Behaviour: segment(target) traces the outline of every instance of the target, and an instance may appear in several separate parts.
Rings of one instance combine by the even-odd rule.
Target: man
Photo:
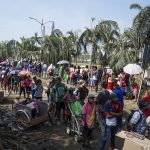
[[[103,108],[105,104],[109,99],[110,94],[109,91],[105,88],[107,88],[107,84],[104,80],[101,85],[102,89],[99,93],[96,98],[96,104],[97,108],[96,106],[97,112],[97,120],[101,128],[101,130],[103,130],[105,123],[105,121],[103,113]]]
[[[56,116],[58,120],[58,125],[60,125],[60,121],[61,111],[62,109],[64,113],[64,100],[63,100],[67,92],[67,88],[65,84],[60,82],[62,81],[61,78],[62,77],[57,77],[55,80],[55,85],[52,90],[54,94],[54,96],[56,107]]]
[[[100,150],[104,150],[105,149],[106,141],[108,141],[110,136],[110,143],[109,150],[114,150],[115,148],[115,134],[117,133],[118,129],[118,124],[119,118],[122,114],[123,110],[121,105],[118,101],[118,100],[117,96],[113,93],[111,93],[110,96],[110,100],[105,103],[104,107],[105,123],[105,128],[104,133],[101,139],[100,146]]]
[[[118,84],[114,84],[114,91],[113,91],[116,95],[118,97],[118,101],[122,104],[123,107],[124,105],[124,97],[126,94],[125,89],[121,88]]]
[[[114,84],[114,91],[113,91],[116,95],[120,104],[122,105],[123,108],[124,106],[124,97],[126,94],[125,89],[121,88],[118,84]],[[122,128],[122,117],[121,115],[118,123],[118,126],[121,130]]]
[[[92,76],[92,80],[94,88],[95,88],[95,92],[99,91],[98,90],[98,80],[97,76],[98,72],[97,70],[97,66],[95,66],[93,67]]]
[[[78,92],[77,96],[83,106],[86,96],[87,98],[89,91],[87,87],[88,86],[87,82],[84,82],[78,89],[77,94]]]
[[[47,64],[45,64],[47,63],[43,64],[42,71],[43,69],[43,79],[47,79]]]
[[[147,127],[146,118],[147,118],[145,114],[144,113],[147,108],[148,107],[144,105],[146,104],[141,100],[139,102],[139,109],[133,113],[133,114],[129,122],[129,124],[130,130],[136,132],[140,134],[145,135],[145,134]]]
[[[88,79],[89,69],[88,65],[86,65],[83,71],[83,80],[87,82],[88,82]]]

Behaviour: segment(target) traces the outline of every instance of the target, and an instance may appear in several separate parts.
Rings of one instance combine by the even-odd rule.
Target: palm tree
[[[66,33],[69,35],[68,38],[71,44],[70,54],[75,58],[76,64],[77,65],[78,58],[81,53],[81,48],[79,40],[79,38],[78,34],[73,32],[74,31],[70,31]]]
[[[123,35],[127,45],[128,45],[128,49],[129,47],[134,53],[134,58],[133,56],[134,63],[138,63],[139,61],[139,55],[141,51],[140,49],[141,49],[140,37],[139,36],[135,29],[131,28],[128,28],[128,29],[124,31]]]
[[[47,56],[48,54],[48,58],[47,62],[55,64],[61,59],[62,47],[62,39],[63,35],[61,31],[58,29],[53,29],[52,34],[49,36],[45,36],[44,39],[44,50],[45,48],[44,55],[45,60]]]
[[[133,4],[129,7],[132,9],[138,9],[139,11],[139,12],[136,16],[133,21],[133,27],[136,31],[138,34],[140,38],[140,42],[142,46],[145,44],[150,44],[150,20],[149,22],[150,18],[150,6],[143,7],[138,4]]]
[[[92,28],[92,24],[94,20],[94,18],[92,18],[91,21],[91,28],[86,28],[86,29],[81,35],[79,39],[79,42],[81,46],[84,50],[86,53],[87,51],[87,47],[91,47],[90,46],[92,47],[91,54],[91,64],[90,64],[91,66],[92,62],[95,63],[96,63],[97,57],[96,58],[97,54],[97,51],[98,47],[97,43],[98,39],[97,35],[97,31],[94,26],[94,28]]]
[[[8,58],[7,51],[7,42],[2,42],[4,41],[0,42],[0,60],[6,60]]]
[[[92,29],[88,29],[88,28],[83,32],[80,38],[80,41],[86,52],[87,45],[88,47],[90,43],[92,47],[92,62],[95,63],[96,63],[98,59],[98,62],[102,64],[101,65],[105,66],[108,65],[109,60],[112,52],[113,43],[117,40],[117,38],[119,35],[119,29],[118,25],[115,21],[109,20],[104,20],[106,21],[102,21]]]
[[[35,33],[34,36],[31,37],[31,38],[35,43],[36,48],[39,44],[41,46],[42,43],[41,38],[40,36],[39,38],[37,33]]]
[[[134,52],[132,48],[131,50],[132,45],[130,45],[130,43],[127,39],[123,33],[114,44],[113,47],[113,51],[110,58],[109,65],[115,72],[117,72],[125,66],[126,64],[131,63],[135,63],[135,50]]]
[[[103,20],[105,21],[101,21],[96,27],[97,32],[98,30],[99,37],[101,37],[99,41],[100,42],[99,51],[99,61],[103,67],[109,64],[110,58],[112,55],[114,44],[117,40],[120,35],[119,33],[119,29],[118,25],[115,21],[109,20]]]

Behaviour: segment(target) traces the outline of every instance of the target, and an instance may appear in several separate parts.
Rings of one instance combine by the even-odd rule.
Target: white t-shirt
[[[95,71],[95,73],[93,75],[93,80],[97,80],[97,71]]]
[[[115,117],[111,118],[106,118],[106,125],[111,126],[116,126],[117,124],[117,118]]]

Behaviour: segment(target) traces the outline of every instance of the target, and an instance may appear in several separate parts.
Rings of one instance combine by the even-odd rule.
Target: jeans
[[[117,132],[118,127],[116,126],[111,126],[105,125],[105,128],[104,133],[101,139],[100,144],[100,150],[105,150],[105,146],[108,139],[109,140],[110,137],[110,146],[112,149],[115,148],[115,135]]]
[[[35,89],[33,89],[31,90],[32,98],[33,99],[34,99]]]

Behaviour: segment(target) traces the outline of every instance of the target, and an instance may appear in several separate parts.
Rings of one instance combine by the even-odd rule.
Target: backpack
[[[131,131],[131,127],[130,127],[130,121],[134,113],[136,112],[139,112],[139,110],[131,110],[131,113],[128,116],[126,120],[127,123],[127,131],[129,131],[129,132]],[[142,118],[142,115],[140,114],[140,119],[138,120],[137,125],[141,121]],[[135,130],[135,126],[133,130],[133,132]],[[136,125],[135,125],[136,126]]]
[[[64,97],[65,93],[65,86],[58,86],[60,87],[56,87],[56,91],[57,97],[62,98]]]

